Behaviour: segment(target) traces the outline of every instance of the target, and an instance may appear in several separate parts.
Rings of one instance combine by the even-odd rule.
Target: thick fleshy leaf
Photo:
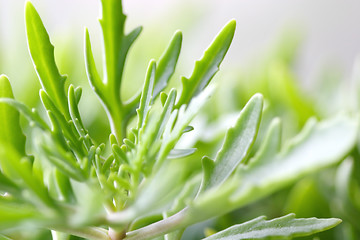
[[[49,36],[38,13],[30,1],[27,1],[25,8],[26,28],[29,51],[33,61],[34,66],[40,80],[42,86],[47,93],[48,93],[55,105],[68,121],[70,118],[65,88],[65,83],[66,77],[60,74],[55,62],[54,53],[54,46],[51,44]]]
[[[169,45],[161,57],[160,57],[156,71],[155,82],[154,92],[153,97],[156,98],[161,91],[166,87],[172,75],[174,74],[176,65],[179,57],[182,43],[182,33],[179,31],[177,31],[172,38]]]
[[[208,48],[205,52],[203,56],[200,60],[196,61],[194,69],[192,74],[190,78],[182,77],[182,83],[183,89],[179,100],[176,106],[178,108],[183,104],[188,104],[192,98],[201,92],[205,88],[216,73],[229,48],[233,38],[235,31],[236,23],[234,19],[225,26],[215,38]]]
[[[228,130],[222,147],[217,155],[214,163],[205,160],[203,161],[205,173],[200,192],[205,190],[220,184],[226,180],[240,163],[245,159],[254,142],[255,141],[260,123],[263,105],[262,95],[258,94],[252,97],[242,111],[236,122],[235,126]]]
[[[341,223],[341,219],[331,218],[327,219],[307,218],[302,218],[296,219],[294,214],[290,214],[282,217],[270,220],[266,220],[266,217],[262,216],[244,223],[236,225],[203,239],[206,240],[227,240],[256,239],[290,239],[294,237],[302,237],[330,229]]]

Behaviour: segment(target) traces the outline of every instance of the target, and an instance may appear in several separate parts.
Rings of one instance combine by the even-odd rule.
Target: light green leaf
[[[301,237],[310,235],[330,229],[341,223],[341,219],[331,218],[327,219],[307,218],[302,218],[296,219],[294,214],[289,214],[285,216],[267,221],[266,217],[262,216],[244,223],[236,225],[203,239],[206,240],[231,240],[238,239],[236,240],[247,239],[290,239],[294,237]]]
[[[153,59],[149,64],[145,79],[145,81],[141,97],[140,102],[139,108],[136,110],[138,115],[138,121],[137,128],[139,131],[139,135],[141,130],[144,126],[151,106],[151,102],[153,95],[155,77],[156,65],[154,60]]]
[[[208,48],[205,52],[202,58],[195,63],[195,67],[193,72],[190,78],[182,77],[182,83],[183,89],[180,98],[175,106],[178,108],[183,104],[188,104],[193,96],[195,96],[201,92],[205,88],[216,73],[229,48],[233,38],[235,31],[236,23],[234,19],[225,26],[215,38]]]
[[[263,106],[263,99],[261,95],[257,94],[252,97],[241,112],[234,127],[230,128],[227,132],[223,145],[217,155],[214,163],[212,164],[208,161],[202,162],[205,164],[204,169],[205,173],[200,192],[220,184],[226,180],[240,163],[243,162],[251,148],[256,138],[260,123]],[[210,165],[214,165],[211,168]]]
[[[66,119],[70,119],[66,94],[65,91],[65,83],[66,77],[60,74],[55,62],[54,53],[54,47],[51,43],[48,34],[38,13],[30,1],[27,1],[25,8],[26,30],[29,50],[33,61],[34,66],[42,86],[47,93],[48,93],[55,105],[65,117]]]
[[[204,91],[194,98],[194,101],[190,102],[189,106],[187,107],[184,105],[180,108],[178,112],[175,110],[170,114],[169,119],[164,129],[163,138],[163,142],[159,151],[157,162],[157,167],[159,167],[166,158],[170,152],[175,146],[184,132],[188,127],[190,123],[195,116],[206,102],[210,96],[214,88],[208,87]]]
[[[20,113],[24,115],[28,121],[29,121],[30,125],[35,124],[39,127],[45,130],[49,130],[49,128],[45,121],[41,118],[36,110],[37,109],[31,109],[31,110],[24,104],[14,99],[10,98],[0,98],[0,103],[5,103],[14,108]]]
[[[240,166],[238,170],[238,174],[241,185],[232,198],[234,202],[242,205],[273,192],[289,184],[304,175],[318,170],[338,162],[350,151],[355,143],[358,130],[357,118],[353,119],[345,116],[338,116],[340,117],[316,124],[315,121],[309,121],[300,134],[298,135],[281,151],[274,156],[268,155],[266,150],[252,159],[248,166]],[[268,145],[272,142],[268,141],[264,143]]]
[[[278,119],[273,123],[258,154],[246,165],[240,164],[233,177],[231,177],[222,184],[214,187],[198,195],[197,198],[190,203],[186,211],[187,220],[183,220],[191,224],[204,220],[244,206],[289,185],[303,176],[329,166],[338,162],[349,153],[356,141],[358,129],[358,119],[344,116],[343,116],[316,124],[314,121],[310,121],[300,134],[290,141],[281,151],[274,154],[273,150],[269,152],[270,146],[278,147],[279,141],[279,124]],[[209,173],[214,166],[214,162],[206,158],[203,158],[204,166],[209,169],[205,173]],[[222,207],[213,208],[214,205]]]
[[[100,22],[102,29],[104,41],[105,59],[105,80],[104,82],[109,84],[113,90],[115,94],[120,97],[120,87],[122,75],[125,63],[126,56],[128,51],[130,47],[139,35],[141,31],[140,27],[135,29],[126,36],[124,32],[126,16],[123,13],[122,1],[116,0],[102,0],[102,19],[100,19]]]
[[[180,53],[182,42],[182,33],[179,31],[177,31],[172,38],[169,45],[163,54],[159,59],[155,77],[155,85],[154,89],[153,98],[155,99],[158,95],[167,85],[172,75],[174,74],[177,63]]]
[[[188,149],[172,149],[169,154],[168,158],[170,159],[174,159],[186,157],[191,155],[196,152],[197,149],[195,148],[190,148]]]
[[[21,156],[25,156],[25,137],[20,126],[19,117],[19,113],[12,107],[5,103],[0,103],[0,124],[1,128],[0,135],[0,144],[5,143],[12,146]],[[10,83],[8,79],[5,75],[0,75],[0,98],[14,98],[12,90]],[[6,156],[1,155],[1,158],[6,158]]]
[[[4,194],[6,192],[17,195],[19,194],[21,190],[20,189],[15,183],[8,178],[0,171],[0,194]]]
[[[82,122],[78,107],[79,102],[81,94],[81,88],[74,89],[73,85],[69,85],[68,95],[68,99],[70,114],[73,123],[79,135],[83,139],[85,146],[86,146],[88,150],[92,144],[93,146],[92,140],[88,137],[88,133]]]
[[[30,224],[34,226],[40,222],[39,220],[44,220],[44,218],[35,207],[25,202],[16,200],[16,199],[0,196],[0,230],[8,230],[15,227],[13,226],[19,227],[23,224]]]
[[[104,89],[104,83],[103,83],[101,78],[98,73],[92,51],[91,46],[89,33],[87,27],[85,30],[85,62],[86,70],[89,82],[92,88],[102,101],[106,102],[106,96],[103,89]]]

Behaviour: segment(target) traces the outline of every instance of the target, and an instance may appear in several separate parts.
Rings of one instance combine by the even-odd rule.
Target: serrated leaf
[[[289,214],[285,216],[267,221],[266,217],[262,216],[244,223],[236,225],[203,239],[206,240],[231,240],[235,239],[239,240],[244,239],[290,239],[294,237],[300,237],[307,236],[330,229],[341,223],[341,219],[331,218],[327,219],[307,218],[302,218],[296,219],[294,214]]]
[[[42,86],[47,93],[48,93],[55,105],[67,119],[70,119],[66,94],[65,91],[65,83],[66,77],[60,74],[55,62],[54,53],[54,46],[51,44],[49,36],[38,13],[30,1],[26,2],[25,10],[26,28],[28,44],[29,49],[32,60]]]
[[[155,78],[155,83],[153,96],[154,100],[158,95],[167,85],[172,75],[174,74],[177,63],[180,53],[182,42],[182,33],[179,31],[177,31],[172,38],[169,45],[161,57],[160,57],[156,71]]]
[[[96,68],[96,66],[91,47],[90,38],[89,33],[87,27],[85,30],[85,61],[86,71],[88,78],[90,84],[95,93],[104,101],[106,100],[106,96],[104,94],[104,84],[101,79]]]
[[[229,48],[233,38],[235,31],[236,23],[234,19],[228,23],[226,25],[215,38],[208,48],[205,52],[202,58],[195,63],[195,67],[192,74],[190,78],[182,77],[182,83],[183,89],[180,98],[175,106],[178,108],[183,104],[188,104],[193,96],[195,96],[201,92],[205,88],[216,73]]]
[[[184,130],[188,128],[188,126],[192,120],[206,102],[210,96],[213,90],[211,87],[208,87],[200,94],[193,99],[195,100],[191,102],[188,107],[184,105],[180,108],[178,112],[175,110],[170,114],[169,119],[164,129],[163,138],[163,142],[159,151],[158,159],[156,164],[159,167],[168,155],[169,153],[174,147],[184,132]]]
[[[257,94],[252,97],[241,112],[236,122],[235,126],[228,130],[222,147],[219,151],[212,167],[204,167],[204,171],[211,171],[205,173],[200,192],[220,184],[226,180],[240,163],[244,161],[256,138],[260,123],[263,106],[263,100],[261,95]]]
[[[93,146],[91,139],[86,137],[88,133],[81,119],[80,112],[79,114],[78,104],[80,99],[81,93],[81,88],[74,89],[73,85],[70,85],[69,88],[68,92],[68,96],[69,110],[72,121],[80,137],[83,139],[85,146],[86,146],[88,150],[92,144]]]
[[[120,96],[120,87],[123,69],[124,69],[125,61],[127,53],[130,47],[139,35],[141,31],[141,27],[136,28],[132,32],[125,36],[124,30],[124,26],[126,18],[123,12],[122,1],[114,0],[102,0],[102,19],[99,20],[101,25],[104,40],[105,54],[105,67],[104,71],[106,80],[103,82],[107,82],[113,89],[115,95]]]

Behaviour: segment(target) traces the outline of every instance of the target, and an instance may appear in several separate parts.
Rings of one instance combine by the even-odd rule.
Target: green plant
[[[310,120],[299,135],[281,148],[281,124],[279,119],[274,119],[256,154],[250,159],[249,153],[256,138],[263,109],[263,97],[259,94],[254,95],[242,110],[234,126],[228,130],[222,146],[214,160],[205,156],[201,159],[191,157],[197,149],[179,147],[178,142],[182,136],[193,129],[190,124],[192,120],[211,95],[212,89],[208,84],[217,71],[232,41],[235,30],[235,20],[230,21],[220,32],[197,63],[190,78],[182,78],[182,91],[178,95],[176,89],[166,90],[177,64],[182,41],[181,31],[175,33],[163,55],[157,62],[150,60],[142,91],[129,100],[122,99],[121,94],[122,77],[128,51],[141,32],[141,27],[125,34],[125,17],[123,13],[121,0],[102,0],[102,17],[100,21],[104,40],[104,78],[99,76],[92,53],[89,32],[85,30],[85,55],[87,74],[92,87],[105,108],[111,129],[108,143],[98,144],[92,139],[82,121],[78,107],[82,90],[66,83],[66,77],[60,74],[54,59],[54,49],[40,17],[31,3],[27,1],[25,9],[26,27],[29,51],[42,86],[40,97],[47,115],[32,109],[14,99],[8,78],[4,74],[0,78],[0,123],[2,127],[0,134],[0,192],[0,233],[11,238],[27,238],[26,229],[39,228],[51,230],[53,238],[69,239],[71,235],[91,239],[180,239],[183,232],[190,225],[215,217],[246,205],[287,186],[306,174],[337,163],[353,148],[357,137],[358,119],[343,115],[321,123]],[[329,229],[340,223],[340,219],[296,219],[292,214],[268,221],[263,216],[204,238],[209,239],[289,238],[308,235]],[[19,122],[19,112],[27,118],[26,139]],[[200,172],[191,166],[200,160],[204,169]]]

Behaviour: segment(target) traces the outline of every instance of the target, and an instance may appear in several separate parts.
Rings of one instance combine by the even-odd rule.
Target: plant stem
[[[65,227],[60,226],[56,226],[54,227],[50,227],[51,230],[62,232],[65,232],[69,234],[87,239],[94,240],[112,240],[109,235],[107,230],[102,228],[94,227],[88,227],[80,229],[73,229]]]
[[[150,239],[168,233],[185,226],[189,223],[185,221],[186,215],[186,208],[181,211],[170,217],[152,224],[136,230],[127,233],[125,238],[123,239],[126,240],[141,240]]]

